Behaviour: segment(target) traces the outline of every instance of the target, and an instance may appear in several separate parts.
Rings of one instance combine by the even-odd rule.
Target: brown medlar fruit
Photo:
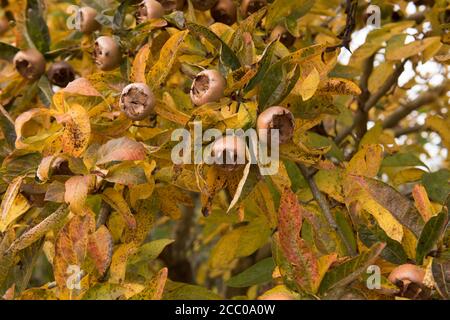
[[[279,25],[272,30],[269,39],[270,42],[274,41],[279,38],[281,43],[282,43],[287,47],[289,47],[293,45],[295,41],[295,37],[292,36],[283,26]]]
[[[151,19],[156,19],[160,18],[165,14],[165,10],[162,4],[159,2],[155,0],[145,0],[140,3],[137,11],[136,12],[136,17],[137,23],[142,23]]]
[[[220,137],[220,138],[213,142],[212,149],[212,156],[214,157],[216,165],[221,169],[228,171],[233,171],[237,169],[242,167],[245,162],[246,156],[246,147],[245,140],[239,136],[231,135]]]
[[[60,87],[66,87],[69,82],[72,82],[75,78],[75,72],[71,65],[68,63],[64,61],[53,63],[47,72],[47,74],[48,78],[51,83]]]
[[[411,264],[404,264],[397,267],[389,274],[388,279],[391,282],[401,289],[401,295],[405,297],[412,298],[423,297],[429,294],[427,289],[423,283],[425,275],[425,271],[421,268],[415,265]]]
[[[24,78],[31,80],[36,80],[40,78],[43,73],[44,75],[46,63],[44,56],[37,50],[32,48],[25,50],[19,51],[14,57],[13,62],[16,69]]]
[[[193,103],[198,106],[208,103],[215,102],[221,99],[224,94],[224,90],[226,86],[226,81],[219,71],[210,69],[211,70],[205,70],[199,73],[195,78],[192,84],[190,92],[190,96]]]
[[[284,143],[292,139],[294,133],[295,125],[295,120],[293,114],[287,109],[283,107],[279,106],[273,106],[265,110],[258,116],[257,121],[257,128],[259,137],[262,142],[269,143],[270,141],[270,130],[275,129],[279,129],[279,142]],[[267,134],[259,130],[263,129],[268,129]]]
[[[101,24],[96,20],[97,12],[94,8],[88,7],[81,7],[77,13],[77,18],[76,16],[78,26],[80,31],[86,34],[90,34],[96,31],[101,29]]]
[[[243,0],[241,3],[241,12],[242,16],[246,17],[256,12],[268,4],[266,0]]]
[[[147,85],[143,83],[133,83],[126,86],[122,91],[120,98],[120,108],[122,112],[124,112],[127,117],[135,121],[144,119],[154,113],[155,102],[155,98],[153,93]]]
[[[214,7],[218,1],[219,0],[191,0],[191,2],[195,9],[202,11],[205,11],[210,9]]]
[[[121,54],[119,46],[113,38],[108,36],[101,36],[96,39],[94,46],[93,58],[95,63],[101,70],[106,71],[112,70],[119,66],[121,61]]]
[[[230,25],[234,24],[236,21],[237,13],[237,9],[233,1],[234,0],[219,0],[215,7],[212,8],[210,12],[211,12],[211,16],[213,17],[216,22],[220,22],[225,24]]]

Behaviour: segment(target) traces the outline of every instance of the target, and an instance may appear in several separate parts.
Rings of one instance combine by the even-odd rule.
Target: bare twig
[[[348,240],[345,236],[344,232],[341,229],[336,222],[331,212],[329,203],[325,196],[322,193],[317,186],[312,176],[307,168],[303,164],[297,163],[298,166],[302,174],[308,183],[314,198],[316,200],[324,214],[331,228],[337,232],[346,247],[347,251],[351,256],[355,256],[356,254]]]
[[[399,64],[398,64],[395,70],[392,74],[375,93],[369,96],[363,106],[359,108],[352,125],[344,130],[336,136],[335,141],[338,144],[342,142],[347,136],[351,134],[356,127],[360,127],[366,124],[368,119],[367,115],[380,99],[388,93],[397,82],[399,77],[404,69],[404,65],[407,60],[406,60]],[[360,139],[363,137],[359,134],[356,139]],[[364,78],[361,79],[364,80]]]
[[[423,106],[433,102],[439,98],[443,94],[448,90],[445,84],[435,88],[430,91],[424,93],[416,99],[408,103],[406,103],[401,106],[396,110],[389,116],[384,120],[383,125],[384,128],[391,128],[395,127],[398,123],[413,111],[418,109]]]
[[[0,104],[0,111],[11,124],[14,125],[15,123],[14,121],[2,104]]]
[[[342,32],[338,37],[341,39],[341,43],[335,46],[329,47],[325,50],[329,52],[333,51],[338,48],[344,47],[350,51],[351,36],[356,26],[356,16],[358,4],[358,0],[346,0],[346,7],[345,12],[347,16],[346,19],[346,23],[345,28]]]
[[[392,74],[375,93],[371,95],[364,106],[364,112],[368,112],[372,109],[371,108],[375,106],[378,101],[390,91],[393,86],[397,84],[398,79],[404,70],[404,66],[407,60],[404,60],[403,62],[397,65],[395,70]]]
[[[403,128],[396,128],[394,129],[394,133],[395,137],[400,137],[400,136],[425,130],[426,128],[425,126],[421,125],[415,125],[415,126]]]

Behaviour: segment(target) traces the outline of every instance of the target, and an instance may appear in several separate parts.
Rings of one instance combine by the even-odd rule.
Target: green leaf
[[[186,19],[183,12],[181,11],[175,11],[163,17],[168,22],[176,26],[176,27],[180,29],[184,29],[186,25]]]
[[[355,235],[351,224],[343,212],[339,210],[339,211],[336,212],[336,222],[339,227],[342,231],[344,236],[355,252],[357,251],[357,243]]]
[[[39,96],[44,104],[44,105],[48,107],[50,106],[52,101],[53,93],[50,82],[49,81],[47,77],[44,76],[39,79],[38,84],[39,92]]]
[[[126,14],[128,9],[131,5],[135,5],[139,3],[139,1],[137,0],[124,0],[118,7],[115,11],[112,24],[113,30],[118,30],[122,29]]]
[[[0,117],[0,128],[2,131],[5,138],[5,140],[10,147],[14,148],[15,146],[16,135],[14,126],[1,112]]]
[[[238,58],[235,53],[231,50],[229,46],[214,33],[207,28],[203,26],[193,23],[187,23],[187,27],[192,33],[203,36],[214,45],[220,48],[221,62],[227,67],[233,70],[238,69],[241,65]]]
[[[382,166],[387,167],[407,167],[412,166],[410,167],[421,166],[427,168],[428,168],[417,156],[412,153],[397,153],[397,154],[390,156],[385,157],[383,161],[382,162]]]
[[[159,239],[147,243],[141,246],[138,250],[133,256],[129,258],[128,263],[129,265],[136,264],[142,262],[147,262],[151,261],[155,259],[159,256],[166,246],[174,242],[174,240],[168,239]]]
[[[313,6],[315,2],[314,0],[275,0],[269,7],[266,19],[266,25],[267,29],[273,29],[276,25],[281,23],[285,19],[290,19],[297,20],[306,14]]]
[[[262,81],[265,76],[267,71],[271,65],[275,50],[277,41],[273,41],[275,42],[270,43],[266,48],[259,63],[259,67],[257,72],[247,85],[244,90],[245,92],[246,93],[250,91],[257,85]]]
[[[108,173],[105,178],[106,181],[117,183],[129,186],[134,185],[143,184],[147,182],[147,179],[145,175],[145,172],[142,166],[129,162],[124,162],[109,168]]]
[[[126,293],[127,289],[122,286],[118,284],[108,283],[98,283],[93,286],[83,295],[82,300],[116,300],[122,296]]]
[[[258,96],[258,104],[261,111],[272,105],[276,105],[280,102],[292,91],[300,76],[300,69],[297,65],[293,65],[280,60],[270,66],[263,78],[262,81]]]
[[[15,55],[19,50],[19,49],[13,46],[6,43],[0,42],[0,59],[6,60],[8,61],[12,61]]]
[[[275,267],[274,261],[272,257],[269,257],[258,262],[244,271],[236,275],[229,279],[226,283],[227,286],[240,288],[244,287],[248,287],[254,285],[262,284],[268,282],[272,280],[272,273]]]
[[[368,250],[362,253],[358,256],[349,260],[334,268],[328,271],[325,275],[320,285],[319,293],[323,294],[335,288],[344,286],[350,283],[358,278],[361,274],[367,270],[367,267],[374,263],[374,262],[381,253],[385,246],[385,243],[377,243]]]
[[[361,225],[358,231],[359,239],[363,242],[365,246],[370,247],[374,244],[378,242],[382,242],[386,243],[386,246],[380,255],[384,259],[392,263],[400,265],[406,263],[407,259],[407,255],[401,244],[397,241],[387,236],[386,232],[381,228],[377,225],[371,228],[365,225]]]
[[[43,8],[40,0],[28,0],[27,3],[26,21],[27,33],[30,39],[36,48],[36,49],[44,53],[50,50],[50,35],[48,27],[45,20],[43,16]]]
[[[444,210],[437,215],[431,218],[425,225],[419,238],[416,250],[416,260],[418,264],[422,264],[424,259],[428,253],[432,250],[434,246],[439,240],[444,232],[446,226],[448,222],[448,213]]]
[[[447,197],[450,192],[450,187],[449,183],[450,177],[450,171],[443,169],[436,172],[431,173],[427,173],[422,176],[422,183],[426,189],[427,193],[431,200],[439,203],[443,204]]]
[[[223,299],[223,298],[211,291],[203,287],[183,283],[168,281],[165,289],[163,299],[166,300],[219,300]]]

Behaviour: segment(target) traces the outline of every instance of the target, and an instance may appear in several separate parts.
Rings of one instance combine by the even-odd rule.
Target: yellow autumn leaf
[[[318,90],[318,94],[342,95],[352,95],[357,96],[361,94],[361,90],[357,84],[350,80],[343,78],[329,78],[320,86]]]
[[[175,63],[178,52],[182,45],[189,31],[187,30],[177,32],[170,37],[167,41],[162,48],[160,52],[160,56],[157,62],[153,65],[151,69],[147,75],[147,83],[154,89],[158,88],[165,80],[170,72],[173,65]]]
[[[431,46],[437,46],[435,45],[441,41],[440,37],[431,37],[419,40],[406,44],[399,43],[394,46],[387,48],[386,53],[386,60],[398,60],[410,57],[418,54],[422,52],[426,49]]]
[[[58,122],[63,125],[62,143],[63,151],[68,154],[76,157],[81,155],[87,147],[90,139],[91,130],[90,119],[88,114],[84,107],[78,104],[72,104],[66,113],[57,115],[55,116]]]
[[[311,98],[315,93],[320,83],[320,77],[319,73],[316,68],[312,67],[311,71],[307,74],[305,78],[300,78],[293,92],[302,96],[303,101],[305,101]]]
[[[151,59],[151,52],[149,44],[146,44],[140,49],[136,55],[135,59],[133,60],[130,77],[133,82],[145,83],[146,81],[145,73],[147,65],[148,60]]]
[[[361,149],[356,153],[350,161],[346,169],[347,173],[355,175],[370,177],[375,177],[379,170],[383,157],[383,148],[377,144],[371,145],[363,145]]]

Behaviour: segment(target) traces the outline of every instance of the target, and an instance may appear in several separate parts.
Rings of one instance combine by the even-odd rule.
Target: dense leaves
[[[255,12],[246,12],[238,0],[232,26],[214,20],[210,10],[200,11],[189,1],[176,1],[179,6],[154,19],[146,19],[138,0],[66,1],[2,1],[0,7],[0,28],[0,57],[0,296],[4,299],[121,299],[144,300],[175,299],[409,299],[449,299],[450,275],[449,192],[449,64],[448,1],[386,1],[270,0]],[[205,160],[215,141],[203,133],[212,128],[218,138],[231,129],[256,129],[260,113],[274,106],[284,107],[293,133],[281,145],[269,144],[271,160],[255,156],[256,147],[246,138],[245,164],[217,165]],[[74,69],[76,79],[60,89],[61,81],[44,72],[26,79],[17,70],[43,70],[40,52],[45,58],[45,72],[58,62],[67,62]],[[122,98],[123,89],[131,83],[147,84],[155,101],[148,115],[132,119],[123,110],[123,99],[138,112],[150,96],[132,92]],[[96,10],[93,33],[81,33],[75,6],[90,6]],[[390,273],[410,263],[426,276],[392,284]],[[185,129],[193,150],[178,149],[177,129]],[[39,50],[26,61],[14,59],[18,51]],[[105,58],[110,71],[100,71],[92,56]],[[270,126],[283,125],[283,115],[272,115]],[[219,85],[198,74],[209,69]],[[191,97],[203,94],[207,103],[194,104]],[[408,296],[410,281],[422,294]],[[99,36],[107,37],[106,48],[94,44]],[[380,16],[370,11],[368,5],[378,5]],[[190,161],[174,161],[176,154]]]

